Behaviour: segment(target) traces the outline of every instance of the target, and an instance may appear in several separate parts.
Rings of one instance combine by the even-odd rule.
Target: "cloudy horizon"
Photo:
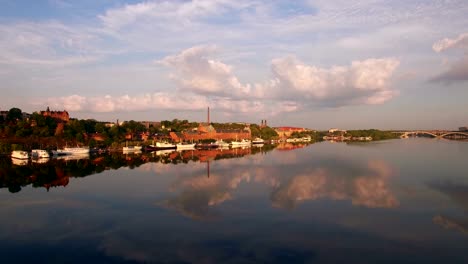
[[[18,107],[27,112],[44,110],[48,106],[53,110],[67,110],[73,118],[91,118],[104,121],[124,120],[157,121],[177,118],[203,122],[208,106],[212,111],[212,122],[258,122],[266,118],[271,126],[298,126],[319,129],[338,127],[347,129],[368,128],[391,129],[453,129],[468,125],[466,101],[468,97],[468,6],[463,0],[393,1],[384,0],[336,1],[309,0],[297,1],[198,0],[188,1],[86,0],[82,1],[56,0],[20,1],[4,0],[0,12],[0,80],[2,84],[1,110]]]

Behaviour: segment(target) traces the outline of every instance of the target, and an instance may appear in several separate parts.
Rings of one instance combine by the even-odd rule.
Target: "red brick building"
[[[210,139],[217,140],[234,140],[251,139],[251,132],[249,127],[247,126],[243,129],[220,129],[216,130],[211,124],[210,119],[210,109],[208,106],[207,117],[207,122],[204,124],[200,124],[198,128],[189,131],[185,131],[180,133],[171,132],[170,135],[171,139],[176,142],[187,141],[192,141],[196,142],[202,140]]]
[[[285,138],[290,137],[293,132],[299,132],[308,131],[307,129],[298,127],[276,127],[274,128],[280,138]]]
[[[217,140],[219,139],[228,140],[232,140],[251,139],[251,130],[247,127],[243,129],[221,129],[217,130],[211,125],[201,125],[195,130],[187,131],[179,133],[171,132],[170,135],[172,140],[177,142],[184,141],[198,141],[202,140],[211,139]]]
[[[48,106],[46,111],[41,111],[40,114],[45,117],[49,116],[60,122],[62,122],[67,123],[69,120],[69,113],[66,111],[50,111],[49,107]]]

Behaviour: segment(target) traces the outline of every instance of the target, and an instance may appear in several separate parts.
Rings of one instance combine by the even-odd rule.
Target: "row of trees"
[[[120,125],[108,126],[104,122],[100,122],[92,119],[83,120],[73,119],[65,123],[48,116],[44,116],[36,112],[30,115],[24,114],[20,108],[11,108],[5,118],[0,114],[0,138],[4,138],[0,143],[0,152],[8,152],[18,147],[19,149],[44,148],[55,146],[60,147],[66,144],[72,145],[79,144],[84,144],[92,147],[96,146],[105,147],[117,147],[127,140],[138,140],[136,136],[144,133],[148,133],[152,136],[167,137],[170,131],[179,132],[192,129],[198,127],[200,123],[177,119],[161,121],[161,125],[147,127],[141,123],[131,120]],[[277,137],[277,133],[271,127],[261,127],[255,124],[250,126],[252,137],[260,137],[267,140]],[[244,129],[246,125],[233,123],[228,124],[224,123],[211,123],[215,129]]]
[[[396,139],[400,137],[400,135],[392,132],[390,131],[385,131],[374,129],[369,129],[365,130],[349,130],[346,132],[347,136],[358,137],[372,137],[373,140],[381,140],[392,139]]]
[[[265,140],[269,140],[277,138],[278,136],[277,132],[274,129],[267,126],[265,127],[261,127],[255,124],[251,124],[253,125],[250,125],[251,134],[253,138],[259,137]]]
[[[61,146],[65,144],[86,144],[92,147],[98,145],[105,147],[125,141],[128,135],[132,136],[144,132],[148,132],[148,129],[142,124],[133,120],[125,123],[120,126],[108,127],[104,122],[100,122],[92,119],[84,120],[71,119],[68,123],[64,123],[49,116],[44,116],[36,112],[30,115],[23,113],[21,109],[17,108],[13,108],[8,111],[6,117],[0,114],[0,137],[2,140],[0,143],[0,152],[7,152],[17,148],[21,149],[25,149],[49,146]],[[94,135],[99,134],[103,141],[96,142]],[[150,128],[153,133],[159,132],[160,128]]]

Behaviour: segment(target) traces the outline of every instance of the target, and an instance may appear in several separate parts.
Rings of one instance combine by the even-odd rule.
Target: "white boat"
[[[155,147],[158,149],[172,149],[176,148],[176,145],[171,143],[165,142],[156,142]]]
[[[231,142],[232,146],[249,146],[251,145],[251,141],[249,140],[243,139],[240,141],[233,141]]]
[[[66,147],[63,149],[59,149],[55,151],[51,151],[54,156],[73,155],[85,154],[89,154],[90,150],[89,147]]]
[[[142,150],[142,146],[125,146],[124,148],[123,146],[123,151],[126,152],[135,152],[140,151]]]
[[[123,154],[140,154],[143,152],[140,150],[123,150]]]
[[[227,148],[229,147],[229,143],[225,142],[221,139],[222,140],[218,140],[213,143],[213,144],[218,146],[220,148]]]
[[[33,149],[31,153],[31,156],[34,158],[48,158],[50,157],[49,153],[45,150],[37,149]]]
[[[247,149],[251,147],[251,145],[231,145],[231,148],[234,149]]]
[[[176,149],[179,150],[187,150],[194,149],[196,144],[194,143],[178,143],[180,144],[176,144]]]
[[[29,153],[25,151],[17,150],[13,151],[12,152],[11,157],[17,159],[29,159]]]
[[[257,138],[259,137],[255,138],[252,142],[252,144],[264,144],[264,140],[261,138]]]

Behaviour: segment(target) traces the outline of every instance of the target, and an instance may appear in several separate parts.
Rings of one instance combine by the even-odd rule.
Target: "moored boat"
[[[57,149],[56,151],[52,151],[53,155],[56,156],[70,155],[89,154],[90,152],[90,151],[89,147],[66,147],[63,149]]]
[[[146,152],[147,151],[151,151],[167,149],[176,149],[176,145],[171,143],[165,142],[156,142],[155,144],[149,145],[145,147]]]
[[[229,147],[229,143],[226,142],[221,139],[222,140],[218,140],[213,143],[215,145],[220,148],[225,148]]]
[[[179,150],[187,150],[194,149],[196,144],[194,143],[178,143],[180,144],[176,144],[176,149]]]
[[[231,144],[233,146],[249,146],[251,145],[251,141],[246,139],[242,139],[241,141],[232,141]]]
[[[29,159],[29,153],[25,151],[19,150],[14,150],[16,151],[12,151],[11,157],[17,159]]]
[[[131,146],[127,147],[123,147],[123,151],[125,152],[140,151],[141,151],[142,147],[140,146]]]
[[[49,158],[50,156],[50,155],[46,150],[38,149],[33,149],[31,152],[31,156],[34,158]]]
[[[255,138],[252,142],[252,144],[264,144],[264,140],[261,138],[257,138],[259,137]]]
[[[123,151],[126,152],[135,152],[140,151],[142,150],[142,146],[128,146],[128,143],[124,148],[123,146]]]

